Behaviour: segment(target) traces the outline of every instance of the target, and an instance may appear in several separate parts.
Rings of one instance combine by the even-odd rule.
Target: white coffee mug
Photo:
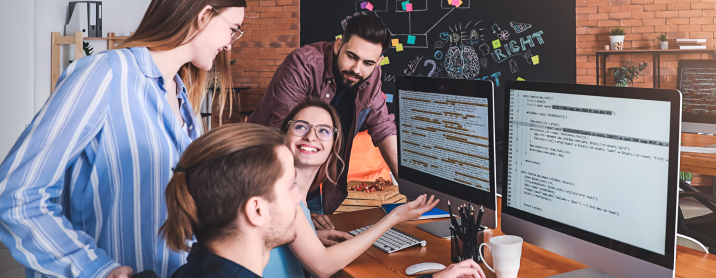
[[[479,247],[478,251],[480,258],[491,271],[495,273],[498,278],[516,278],[520,267],[520,262],[522,251],[522,246],[523,240],[521,237],[509,235],[501,235],[503,236],[492,237],[489,241],[490,244],[482,243]],[[488,246],[492,254],[494,269],[488,265],[482,254],[482,245]]]

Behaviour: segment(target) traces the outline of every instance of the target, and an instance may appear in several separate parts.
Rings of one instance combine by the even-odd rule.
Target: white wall
[[[25,127],[42,107],[50,95],[51,77],[51,32],[60,32],[64,35],[64,28],[67,18],[69,0],[0,0],[0,23],[4,30],[3,39],[0,43],[0,61],[3,65],[0,69],[0,161],[2,161]],[[103,0],[103,37],[109,32],[114,32],[119,36],[126,36],[137,28],[151,0]],[[96,53],[106,50],[106,40],[93,40],[89,41]],[[65,45],[62,49],[62,68],[66,68],[68,57],[64,57],[71,52],[73,45]]]
[[[34,20],[33,7],[35,2],[31,1],[0,0],[0,24],[3,30],[3,38],[0,42],[0,96],[0,161],[4,160],[5,156],[24,129],[25,125],[30,122],[34,114],[33,109],[33,50],[34,38],[32,34]]]

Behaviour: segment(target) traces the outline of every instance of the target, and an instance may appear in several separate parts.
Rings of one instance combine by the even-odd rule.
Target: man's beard
[[[362,83],[366,81],[366,79],[359,76],[359,74],[352,71],[343,71],[339,72],[338,65],[338,56],[334,55],[333,71],[334,79],[336,80],[337,84],[344,88],[348,89],[354,92],[358,90],[357,89]],[[352,76],[358,79],[358,80],[354,82],[347,79],[347,76]],[[340,49],[339,52],[340,54]]]
[[[295,220],[298,214],[298,210],[292,217],[294,221],[286,221],[282,219],[280,213],[273,207],[271,207],[269,212],[271,216],[271,222],[266,234],[264,241],[267,248],[272,249],[279,246],[289,244],[293,242],[297,236],[295,225]]]

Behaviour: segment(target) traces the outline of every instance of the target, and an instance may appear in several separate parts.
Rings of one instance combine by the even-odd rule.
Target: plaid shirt
[[[249,118],[247,122],[280,128],[280,124],[291,110],[301,102],[319,99],[330,104],[336,93],[337,86],[333,77],[334,42],[317,42],[300,48],[289,54],[277,69],[263,97],[254,111]],[[338,178],[338,186],[326,181],[322,189],[323,199],[323,213],[332,214],[341,204],[348,195],[347,186],[347,176],[350,160],[350,156],[355,135],[360,129],[367,129],[375,146],[382,142],[385,138],[398,133],[394,121],[394,115],[388,113],[386,102],[381,89],[381,70],[378,65],[369,77],[358,88],[356,95],[354,116],[352,125],[341,127],[349,130],[352,135],[347,138],[343,151],[340,155],[345,162],[343,174]]]
[[[172,276],[172,278],[256,278],[262,277],[258,275],[236,263],[226,259],[200,247],[195,243],[192,247],[192,251],[187,258],[187,263],[179,268]]]

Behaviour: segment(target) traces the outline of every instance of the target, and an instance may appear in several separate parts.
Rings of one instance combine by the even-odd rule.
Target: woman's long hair
[[[255,124],[230,124],[213,129],[190,144],[182,156],[166,189],[165,195],[168,214],[166,222],[161,227],[159,232],[167,242],[167,246],[176,251],[191,251],[186,242],[195,237],[199,244],[205,244],[209,242],[237,235],[235,220],[240,216],[238,211],[243,211],[248,200],[255,196],[261,196],[269,201],[274,200],[274,185],[284,172],[277,155],[277,147],[284,147],[284,135],[275,130]]]
[[[338,154],[342,145],[342,128],[339,116],[336,110],[329,104],[320,100],[309,100],[299,104],[291,110],[281,125],[281,129],[289,136],[288,129],[288,122],[292,120],[299,112],[309,107],[317,107],[323,109],[329,113],[331,117],[333,125],[338,131],[334,134],[332,150],[327,159],[320,167],[310,187],[317,186],[327,180],[337,185],[337,180],[344,170],[345,164]],[[340,161],[342,166],[340,172],[337,170],[338,161]]]
[[[139,26],[134,34],[118,47],[122,48],[129,47],[146,47],[153,50],[162,51],[170,50],[180,46],[187,40],[187,43],[192,41],[205,30],[206,26],[198,26],[198,16],[202,9],[209,5],[219,12],[231,7],[246,7],[246,0],[152,0]],[[187,88],[187,95],[196,115],[198,113],[207,91],[207,73],[190,63],[186,63],[180,69],[178,73]],[[222,113],[228,95],[232,89],[232,78],[230,72],[230,54],[226,51],[221,51],[214,60],[214,68],[220,82],[218,88],[214,88],[214,99],[218,100]],[[191,26],[200,31],[189,39],[188,37]],[[220,15],[213,11],[206,14],[208,20]],[[231,114],[232,100],[229,96]]]

